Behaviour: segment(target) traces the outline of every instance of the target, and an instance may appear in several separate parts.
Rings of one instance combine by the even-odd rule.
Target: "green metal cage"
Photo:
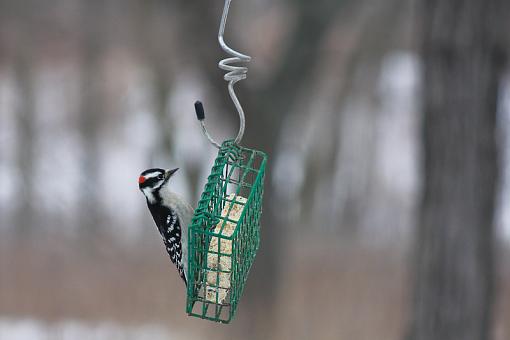
[[[222,144],[189,228],[189,251],[187,301],[186,311],[189,315],[218,322],[229,323],[234,316],[260,242],[260,222],[262,203],[264,177],[267,157],[263,152],[242,147],[230,140]]]

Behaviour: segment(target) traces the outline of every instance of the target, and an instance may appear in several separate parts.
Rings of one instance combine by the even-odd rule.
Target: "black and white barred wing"
[[[167,209],[161,217],[161,219],[158,224],[158,228],[163,240],[167,252],[172,262],[177,268],[179,274],[186,284],[187,282],[184,267],[183,259],[182,231],[180,220],[174,211]]]

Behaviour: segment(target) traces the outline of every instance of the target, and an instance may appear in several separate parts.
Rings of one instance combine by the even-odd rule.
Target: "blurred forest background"
[[[510,13],[498,7],[504,0],[421,1],[383,0],[233,0],[226,32],[227,44],[253,57],[247,79],[237,87],[248,118],[244,145],[269,152],[270,166],[266,186],[261,247],[233,325],[219,325],[185,316],[185,290],[167,256],[136,181],[141,170],[151,167],[181,167],[173,187],[195,205],[216,154],[202,135],[192,107],[196,99],[204,101],[210,131],[221,140],[235,135],[239,123],[217,63],[223,56],[216,39],[223,1],[169,0],[0,0],[0,339],[271,339],[430,339],[510,339],[510,139],[510,78],[504,64],[509,44]],[[471,335],[453,334],[462,327]]]

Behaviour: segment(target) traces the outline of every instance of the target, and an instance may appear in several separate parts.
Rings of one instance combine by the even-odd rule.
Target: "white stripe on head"
[[[145,177],[147,179],[149,179],[154,178],[158,176],[163,173],[158,171],[154,171],[154,172],[149,173],[142,176]]]

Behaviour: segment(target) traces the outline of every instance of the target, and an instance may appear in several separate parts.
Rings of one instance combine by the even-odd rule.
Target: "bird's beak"
[[[178,168],[174,168],[176,169],[167,170],[165,174],[165,178],[168,179],[176,172],[180,169]]]

